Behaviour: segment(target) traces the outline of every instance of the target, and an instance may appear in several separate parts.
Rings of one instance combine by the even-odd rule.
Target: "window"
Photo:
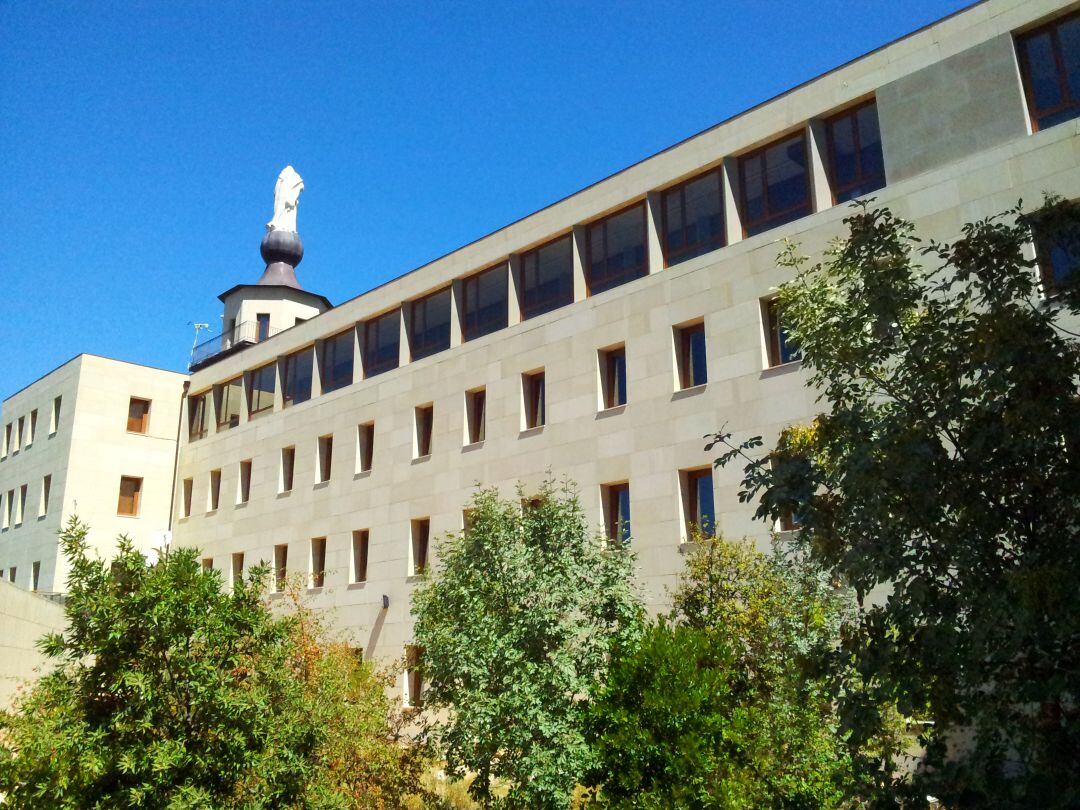
[[[261,367],[248,372],[248,405],[249,417],[267,411],[273,408],[276,383],[275,363],[271,362]]]
[[[476,510],[473,508],[466,508],[462,510],[462,532],[469,532],[473,524]]]
[[[40,561],[36,561],[32,563],[32,569],[31,586],[30,590],[35,592],[39,590],[40,572]]]
[[[339,334],[326,339],[323,344],[321,375],[321,387],[324,394],[337,390],[351,384],[353,379],[354,351],[354,330],[350,329]]]
[[[201,563],[201,568],[204,573],[210,572],[213,568],[213,560],[212,556],[207,558],[202,558]]]
[[[712,472],[711,468],[684,471],[683,477],[685,521],[687,538],[693,537],[696,531],[707,538],[715,535],[716,527]]]
[[[374,435],[374,422],[357,425],[356,470],[356,474],[370,472],[372,467]]]
[[[432,446],[433,414],[433,404],[415,407],[414,413],[415,425],[415,437],[414,458],[422,458],[430,455]]]
[[[451,289],[447,288],[412,302],[410,309],[409,330],[409,341],[412,360],[418,360],[449,348],[451,333]]]
[[[45,475],[42,479],[41,489],[39,503],[39,511],[38,516],[43,517],[48,514],[50,504],[51,488],[51,475]]]
[[[207,511],[214,512],[219,508],[220,502],[221,469],[215,469],[210,472],[210,478],[207,505]]]
[[[485,441],[486,429],[486,389],[480,388],[465,393],[466,415],[466,444],[474,444]]]
[[[333,448],[333,435],[328,435],[319,437],[317,445],[319,482],[324,483],[329,481],[331,477]]]
[[[675,328],[675,340],[679,389],[686,389],[706,384],[707,380],[706,344],[704,325],[701,321],[695,324]]]
[[[631,536],[630,511],[630,492],[628,483],[623,482],[601,486],[606,530],[608,539],[625,543],[629,543]]]
[[[398,367],[400,358],[400,310],[394,310],[365,322],[364,328],[363,364],[365,378],[372,377]]]
[[[311,397],[313,370],[313,348],[308,348],[286,356],[283,362],[282,379],[283,407],[287,407],[308,401]],[[273,403],[273,382],[271,377],[268,400],[270,407]]]
[[[131,433],[146,434],[148,430],[149,417],[150,411],[150,401],[145,399],[131,397],[129,401],[129,406],[127,418],[127,431]]]
[[[124,516],[137,516],[139,512],[143,479],[138,477],[122,476],[120,483],[117,514]]]
[[[648,273],[648,256],[646,240],[646,206],[642,203],[587,226],[587,279],[590,296],[643,276]]]
[[[14,452],[18,452],[22,446],[25,434],[25,417],[19,417],[17,421],[15,440]]]
[[[217,403],[217,429],[219,432],[238,426],[240,418],[243,386],[241,377],[237,377],[216,387],[215,392]]]
[[[839,204],[875,191],[885,186],[885,175],[876,103],[872,100],[831,118],[826,123],[829,177],[834,201]]]
[[[323,588],[325,579],[326,549],[326,538],[315,538],[311,539],[310,556],[309,588]]]
[[[420,669],[422,651],[421,647],[414,645],[407,645],[405,651],[405,667],[404,680],[405,692],[403,704],[408,708],[418,709],[423,707],[422,694],[423,684],[421,668]]]
[[[27,446],[31,445],[35,438],[37,431],[38,410],[32,409],[30,415],[28,437],[26,442]]]
[[[523,416],[523,431],[543,426],[546,421],[546,389],[545,374],[543,370],[522,374]]]
[[[506,264],[502,264],[464,279],[461,284],[462,337],[466,342],[506,327],[508,323],[508,280]]]
[[[15,490],[8,490],[6,498],[6,509],[4,513],[4,523],[2,528],[7,529],[12,526],[14,514],[14,502]]]
[[[62,402],[62,396],[57,396],[54,400],[52,410],[50,425],[50,435],[54,435],[57,431],[59,426]]]
[[[781,515],[777,524],[779,532],[790,532],[795,531],[801,527],[801,522],[792,510],[785,510]]]
[[[3,453],[4,457],[8,455],[12,448],[12,437],[13,425],[9,422],[5,427],[5,432]]]
[[[1034,218],[1030,220],[1035,246],[1035,250],[1044,293],[1048,295],[1053,295],[1071,282],[1073,274],[1080,263],[1080,234],[1062,225],[1055,225],[1052,219],[1042,221]]]
[[[192,510],[193,482],[192,478],[183,479],[182,488],[183,486],[182,497],[182,512],[181,516],[185,518],[190,517]]]
[[[287,544],[275,545],[274,552],[274,590],[281,593],[285,588],[287,580],[287,568],[288,548]]]
[[[19,498],[17,506],[16,521],[16,525],[21,525],[24,521],[28,490],[28,485],[25,484],[20,486],[19,491]]]
[[[292,490],[293,486],[295,459],[295,447],[290,446],[282,449],[281,454],[279,481],[279,492],[284,493]]]
[[[8,570],[8,581],[14,584],[16,580],[17,568],[16,566],[11,566]]]
[[[243,581],[244,564],[245,556],[243,552],[238,552],[231,555],[230,584],[230,588],[235,591],[237,587]]]
[[[1018,57],[1033,130],[1038,131],[1080,116],[1080,15],[1074,15],[1057,20],[1017,38]]]
[[[574,295],[573,282],[573,254],[572,237],[567,235],[523,254],[521,258],[521,302],[523,319],[534,317],[573,302]]]
[[[409,576],[415,576],[423,574],[426,568],[428,552],[430,529],[430,520],[425,518],[411,520],[411,539]]]
[[[249,502],[250,498],[250,493],[252,469],[252,460],[245,460],[240,462],[239,467],[237,495],[237,504],[245,504]]]
[[[601,409],[610,409],[626,404],[627,399],[626,355],[624,346],[617,346],[598,352],[601,381]]]
[[[670,266],[725,246],[724,216],[721,173],[719,168],[664,191],[662,201],[662,211],[665,261]]]
[[[270,335],[270,315],[267,313],[259,313],[256,315],[257,329],[257,342],[261,342],[267,339]]]
[[[762,148],[739,159],[740,199],[740,212],[745,236],[753,236],[811,213],[811,204],[807,146],[805,134],[800,132]]]
[[[778,301],[774,299],[765,303],[769,365],[773,367],[798,360],[802,357],[799,349],[792,341],[782,320],[778,307]]]
[[[188,405],[189,441],[194,441],[203,438],[207,435],[207,426],[206,393],[188,397]]]
[[[369,537],[369,530],[358,530],[352,532],[352,558],[351,563],[352,583],[361,583],[367,580]]]

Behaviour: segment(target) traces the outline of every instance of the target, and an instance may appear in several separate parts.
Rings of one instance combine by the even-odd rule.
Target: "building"
[[[412,644],[409,597],[440,536],[462,529],[464,508],[476,484],[536,488],[549,472],[576,480],[589,516],[608,535],[629,535],[649,600],[659,608],[681,568],[688,523],[712,524],[726,535],[766,540],[769,533],[738,500],[739,470],[714,471],[702,437],[725,425],[740,435],[774,437],[784,426],[813,417],[818,405],[769,303],[787,273],[775,264],[781,240],[790,239],[815,256],[843,232],[848,200],[871,195],[932,237],[955,238],[962,223],[1006,210],[1020,198],[1035,206],[1045,191],[1080,198],[1080,91],[1074,91],[1080,18],[1062,0],[985,0],[772,99],[410,273],[337,306],[300,289],[293,272],[303,253],[298,241],[264,241],[265,276],[222,294],[227,330],[196,353],[185,401],[174,489],[173,542],[197,547],[227,583],[260,560],[307,578],[312,603],[331,610],[369,657],[397,657]],[[1048,288],[1056,273],[1046,249],[1042,266]],[[5,424],[18,415],[5,401]],[[3,487],[12,479],[0,464]]]

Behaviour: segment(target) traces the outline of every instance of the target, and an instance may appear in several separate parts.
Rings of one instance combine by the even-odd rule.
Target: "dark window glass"
[[[466,393],[466,405],[468,433],[468,443],[473,444],[484,441],[486,436],[486,389],[480,389]]]
[[[700,323],[678,329],[676,334],[679,364],[679,375],[680,387],[685,389],[705,384],[707,379],[706,345],[704,325]]]
[[[411,305],[409,330],[410,352],[413,360],[417,360],[449,348],[451,315],[450,309],[451,297],[450,287],[415,301]]]
[[[412,521],[412,575],[419,575],[423,573],[426,567],[430,532],[430,520],[425,518]]]
[[[606,485],[605,487],[607,500],[607,535],[610,540],[627,543],[631,540],[630,495],[628,483]]]
[[[801,352],[791,339],[779,313],[778,304],[775,300],[767,303],[767,318],[770,366],[776,366],[801,359]]]
[[[394,310],[365,322],[365,334],[363,354],[364,372],[366,378],[397,368],[399,364],[400,354],[400,310]]]
[[[242,406],[242,377],[237,377],[220,385],[217,390],[218,399],[217,406],[217,427],[218,431],[229,429],[238,425]]]
[[[1052,219],[1041,221],[1036,219],[1031,222],[1035,245],[1037,259],[1044,291],[1051,295],[1072,283],[1076,269],[1080,263],[1080,234],[1066,224],[1058,224]]]
[[[1019,61],[1033,129],[1037,131],[1072,119],[1080,115],[1080,16],[1072,15],[1017,38]]]
[[[591,295],[601,292],[645,275],[648,271],[645,218],[645,205],[641,204],[588,226],[587,232],[588,253],[587,270],[588,289]]]
[[[842,203],[864,195],[881,188],[886,184],[879,128],[875,102],[870,102],[832,118],[826,124],[830,178],[835,203]]]
[[[687,518],[688,524],[688,537],[695,528],[704,536],[712,536],[715,532],[716,528],[712,478],[711,469],[688,471],[686,475],[688,502]]]
[[[543,426],[546,420],[546,381],[544,371],[523,375],[524,417],[524,429],[530,429]]]
[[[205,393],[195,396],[190,396],[188,400],[189,435],[189,441],[193,441],[207,436],[207,420],[206,397]]]
[[[270,315],[266,313],[261,313],[256,315],[257,323],[257,341],[260,342],[267,339],[270,335]]]
[[[603,381],[603,395],[605,408],[613,408],[625,404],[627,400],[626,355],[624,346],[602,352],[601,362],[604,376]]]
[[[352,583],[366,582],[367,578],[367,567],[369,540],[369,532],[365,530],[352,531]]]
[[[284,590],[287,582],[287,566],[288,546],[285,544],[275,545],[275,591],[279,592]]]
[[[462,328],[464,340],[470,340],[506,327],[508,322],[508,277],[505,265],[501,265],[463,280],[461,285],[462,299]]]
[[[522,305],[523,318],[533,317],[573,302],[573,253],[571,236],[568,235],[521,255]]]
[[[338,335],[328,338],[324,342],[321,375],[322,393],[328,393],[351,384],[353,376],[354,352],[354,330],[351,329]]]
[[[663,221],[665,260],[670,265],[701,255],[723,246],[725,241],[721,178],[721,171],[717,169],[666,191],[663,195]]]
[[[248,400],[249,414],[254,414],[266,411],[273,407],[275,388],[275,363],[270,363],[260,368],[248,372]]]
[[[739,159],[741,213],[744,235],[751,236],[792,221],[811,213],[810,185],[808,171],[808,160],[805,133],[800,133],[777,142]]]
[[[433,405],[428,405],[415,408],[416,452],[416,458],[422,458],[430,455],[432,444],[433,418]]]
[[[284,361],[283,368],[283,403],[284,407],[305,402],[311,398],[311,393],[313,370],[313,349],[309,348],[287,356]]]
[[[358,425],[357,442],[357,456],[356,471],[360,473],[368,472],[372,469],[373,451],[374,429],[374,422],[370,423]]]

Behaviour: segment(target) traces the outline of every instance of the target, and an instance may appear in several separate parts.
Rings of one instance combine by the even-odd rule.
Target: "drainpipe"
[[[174,461],[170,494],[170,501],[168,523],[168,530],[171,536],[175,503],[176,488],[175,486],[178,473],[179,451],[185,404],[190,385],[190,380],[185,380],[182,388],[174,449]]]

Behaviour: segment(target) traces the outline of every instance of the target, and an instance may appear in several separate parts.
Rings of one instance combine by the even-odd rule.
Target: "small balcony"
[[[245,321],[196,345],[193,349],[188,371],[196,371],[250,346],[267,339],[282,330],[270,327],[269,324],[256,321]]]

